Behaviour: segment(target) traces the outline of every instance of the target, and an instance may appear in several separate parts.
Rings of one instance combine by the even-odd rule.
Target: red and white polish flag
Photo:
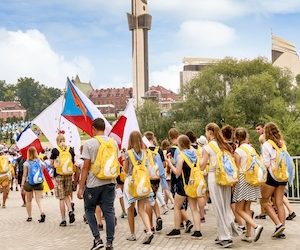
[[[21,133],[18,137],[16,143],[17,146],[20,151],[20,152],[25,160],[27,159],[27,150],[32,146],[34,146],[39,154],[41,151],[42,153],[43,149],[41,143],[39,139],[35,133],[31,130],[30,125],[28,125]]]
[[[140,131],[137,118],[135,111],[134,104],[134,100],[130,98],[124,111],[123,116],[122,114],[114,125],[110,133],[109,134],[110,137],[115,139],[119,145],[119,149],[127,149],[128,147],[128,143],[129,137],[131,132],[136,131]],[[146,137],[143,137],[143,141],[146,146],[149,146],[150,144]]]

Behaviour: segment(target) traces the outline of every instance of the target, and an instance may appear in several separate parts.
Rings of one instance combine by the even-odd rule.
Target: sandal
[[[28,217],[26,221],[29,222],[33,221],[32,220],[32,217]]]
[[[46,215],[45,214],[41,214],[41,218],[37,221],[40,223],[46,222],[45,221]]]

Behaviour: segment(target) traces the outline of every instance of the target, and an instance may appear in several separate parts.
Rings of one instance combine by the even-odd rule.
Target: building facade
[[[283,69],[287,69],[292,72],[293,77],[296,77],[299,73],[300,75],[300,60],[295,45],[277,36],[272,35],[272,64],[279,67]]]
[[[180,88],[195,78],[204,68],[217,62],[221,60],[222,59],[208,58],[198,58],[194,57],[196,58],[184,58],[183,61],[183,69],[180,73]]]
[[[114,88],[98,89],[94,90],[90,93],[89,97],[91,100],[98,108],[103,114],[107,115],[111,114],[116,114],[116,115],[121,111],[122,111],[126,108],[127,100],[132,97],[132,88],[128,88],[122,87],[124,88]]]
[[[0,101],[0,119],[4,121],[6,121],[13,118],[25,120],[26,114],[26,109],[22,107],[22,105],[18,102],[8,102]]]
[[[76,75],[75,79],[72,79],[72,81],[75,85],[76,86],[88,97],[92,92],[94,89],[91,83],[91,82],[86,83],[82,82],[81,81],[78,75]]]

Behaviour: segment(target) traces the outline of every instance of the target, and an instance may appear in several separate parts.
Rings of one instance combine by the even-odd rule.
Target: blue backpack
[[[28,175],[27,180],[30,185],[35,185],[43,183],[44,179],[44,177],[42,171],[41,165],[39,161],[40,160],[29,160],[28,163],[29,161],[28,171]]]

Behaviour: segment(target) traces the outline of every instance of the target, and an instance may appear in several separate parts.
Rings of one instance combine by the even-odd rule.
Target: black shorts
[[[181,208],[181,210],[187,210],[188,206],[188,200],[185,192],[183,183],[182,179],[178,181],[175,186],[175,193],[176,193],[181,196],[186,197],[184,202]]]
[[[121,180],[119,175],[116,179],[118,185],[124,185],[124,181],[123,183]]]
[[[34,190],[39,191],[43,191],[44,185],[43,187],[43,183],[38,184],[34,185],[30,185],[27,181],[24,186],[24,190],[27,192],[32,192]]]
[[[266,184],[273,187],[286,186],[287,184],[287,182],[279,182],[275,180],[274,179],[268,171],[267,177]]]
[[[153,198],[156,199],[156,194],[158,190],[160,183],[160,179],[156,180],[150,180],[152,190],[154,194]]]

